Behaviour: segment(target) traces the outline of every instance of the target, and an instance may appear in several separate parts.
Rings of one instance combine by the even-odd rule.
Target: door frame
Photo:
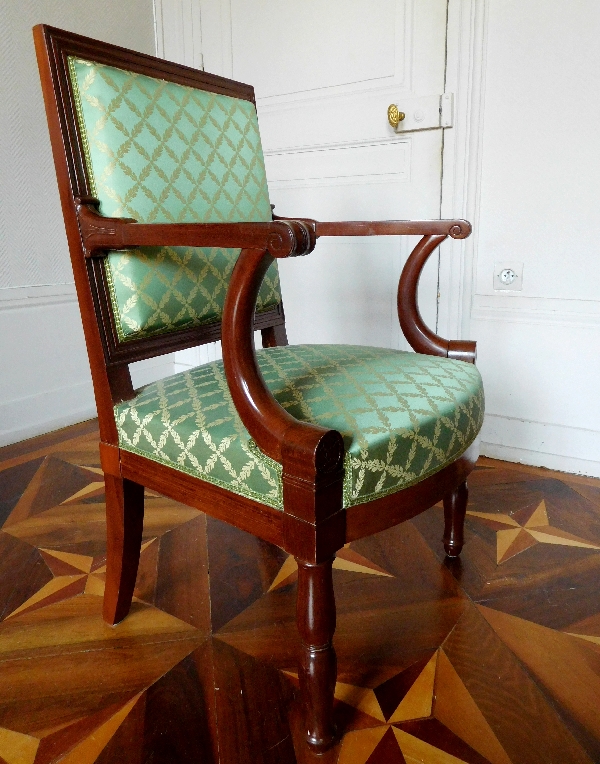
[[[487,25],[489,0],[448,0],[446,83],[446,91],[454,94],[454,127],[444,131],[441,217],[464,217],[473,224],[473,234],[463,241],[447,241],[442,246],[439,277],[438,333],[445,337],[463,339],[477,339],[470,336],[471,312],[474,294],[479,232],[480,189],[482,158],[482,144],[485,92],[485,66],[487,42]]]
[[[474,289],[478,242],[482,143],[485,91],[484,80],[489,0],[448,0],[447,23],[446,92],[454,93],[454,127],[444,131],[441,197],[441,216],[445,218],[464,217],[473,224],[474,232],[467,240],[447,241],[442,245],[439,274],[438,334],[451,339],[470,339],[470,323]],[[157,55],[202,69],[203,55],[210,45],[210,61],[220,61],[220,70],[213,73],[232,77],[231,0],[153,0],[155,21]],[[207,26],[210,18],[210,29],[219,29],[221,33],[202,39],[202,21]]]

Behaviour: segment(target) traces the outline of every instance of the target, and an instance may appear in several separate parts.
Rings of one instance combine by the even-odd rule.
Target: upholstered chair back
[[[109,217],[130,217],[141,223],[192,222],[266,222],[272,219],[255,105],[250,101],[218,94],[70,56],[69,67],[90,188],[100,202],[100,213]],[[110,252],[104,262],[117,335],[121,342],[221,321],[228,280],[240,250],[184,247],[144,247],[130,250]],[[257,312],[268,310],[281,302],[276,263],[265,276],[257,305]]]

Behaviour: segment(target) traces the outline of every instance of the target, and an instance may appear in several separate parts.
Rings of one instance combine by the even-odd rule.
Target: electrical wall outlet
[[[521,291],[523,283],[523,271],[524,267],[523,263],[513,262],[502,262],[494,264],[493,287],[494,290],[500,290]]]

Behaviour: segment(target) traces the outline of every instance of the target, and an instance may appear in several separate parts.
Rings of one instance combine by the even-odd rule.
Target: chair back
[[[216,248],[174,247],[140,247],[86,259],[74,202],[79,196],[99,199],[99,211],[103,216],[132,218],[141,223],[240,222],[267,222],[272,220],[253,87],[40,24],[34,33],[67,233],[92,368],[97,360],[110,368],[218,339],[227,287],[239,250]],[[255,327],[263,330],[285,323],[276,262],[266,274],[257,304]],[[101,359],[94,338],[86,326],[93,312],[102,349]]]
[[[272,220],[255,104],[250,100],[166,80],[158,73],[149,75],[70,54],[68,58],[68,72],[90,193],[100,201],[99,213],[112,217],[128,217],[144,223],[236,222],[266,222]],[[110,253],[103,262],[117,337],[121,342],[220,321],[229,277],[240,250],[184,247],[146,247]],[[257,311],[273,308],[281,302],[276,264],[264,280]]]

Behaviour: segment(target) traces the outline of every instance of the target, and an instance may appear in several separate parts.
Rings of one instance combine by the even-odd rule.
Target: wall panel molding
[[[201,7],[201,0],[154,0],[154,10],[156,45],[156,56],[199,69],[204,69],[202,50]]]
[[[166,3],[183,2],[192,5],[195,23],[199,25],[200,31],[205,30],[205,34],[198,37],[196,32],[196,38],[201,40],[201,52],[205,70],[211,73],[230,78],[233,77],[231,12],[231,0],[155,0],[155,4],[161,2],[165,8]],[[168,58],[168,54],[164,51],[158,54]]]
[[[4,288],[0,289],[0,311],[13,310],[57,304],[77,302],[77,297],[73,282],[44,285],[36,285]]]
[[[283,5],[275,0],[263,0],[262,13],[278,14],[278,31],[285,26],[290,33],[284,36],[274,32],[263,23],[256,21],[246,0],[230,0],[231,13],[233,77],[256,84],[263,83],[257,94],[260,106],[284,106],[289,103],[320,102],[366,91],[393,88],[395,92],[410,91],[414,47],[413,32],[414,0],[380,0],[375,15],[368,0],[354,0],[344,3],[339,1],[326,3],[310,0],[298,6]],[[319,62],[306,56],[307,50],[319,50]],[[310,41],[307,46],[304,36],[292,30],[309,29]],[[248,34],[255,40],[260,56],[246,42]],[[279,74],[278,61],[283,63],[284,79]],[[371,19],[368,25],[362,21],[369,14]],[[304,56],[303,66],[295,66],[294,61],[302,61]],[[352,50],[351,56],[343,49],[344,45]]]
[[[473,298],[473,306],[471,312],[471,319],[481,321],[494,321],[529,324],[536,324],[593,328],[600,328],[600,301],[590,300],[578,300],[554,298],[528,297],[502,294],[492,295],[475,294]]]
[[[308,187],[406,182],[410,181],[412,142],[410,136],[401,140],[373,142],[349,143],[283,151],[265,151],[265,161],[270,190]]]
[[[0,447],[82,421],[97,416],[92,385],[74,285],[46,287],[47,294],[40,294],[45,287],[33,287],[10,290],[21,294],[13,295],[14,299],[6,299],[6,294],[0,294],[0,353],[3,364],[0,380]],[[173,373],[173,353],[131,365],[133,383],[136,388]],[[23,292],[34,292],[32,297],[23,296]],[[18,361],[11,367],[14,358]]]
[[[481,434],[481,452],[484,456],[572,473],[600,477],[600,439],[597,431],[583,428],[565,426],[547,422],[530,421],[486,412],[484,425]]]
[[[206,69],[212,73],[232,77],[230,4],[228,0],[154,0],[154,10],[157,56],[196,68]],[[152,367],[134,363],[131,368],[134,386],[139,387],[156,378],[186,370],[221,357],[220,342],[180,351],[154,360],[160,362]],[[219,33],[204,41],[202,35],[202,19],[212,31],[217,29]]]
[[[96,410],[93,400],[91,380],[87,382],[82,382],[64,386],[54,390],[46,390],[21,398],[13,399],[6,403],[0,403],[0,421],[2,425],[0,431],[0,447],[20,441],[96,417]]]

